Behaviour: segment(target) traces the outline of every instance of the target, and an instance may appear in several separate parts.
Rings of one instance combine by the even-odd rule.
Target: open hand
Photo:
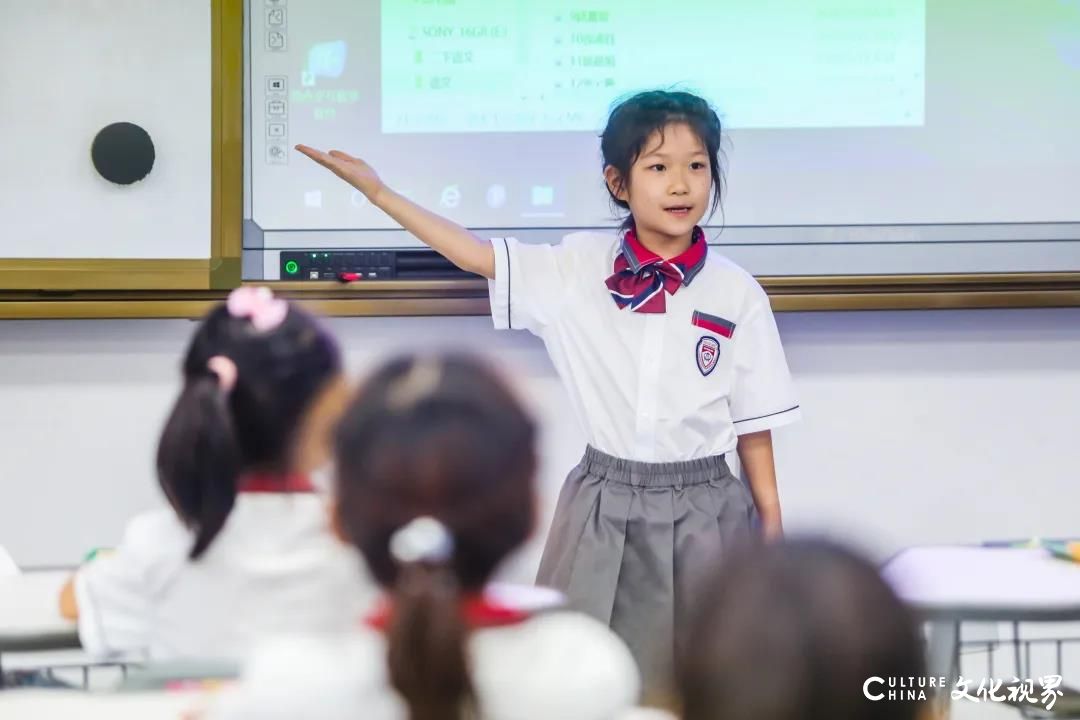
[[[385,186],[373,168],[364,161],[338,150],[324,152],[308,146],[301,144],[296,146],[296,150],[310,158],[350,184],[362,193],[375,205],[377,197]]]

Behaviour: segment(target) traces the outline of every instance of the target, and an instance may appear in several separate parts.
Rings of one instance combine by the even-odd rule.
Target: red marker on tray
[[[361,273],[349,272],[339,272],[337,277],[340,282],[345,283],[358,281],[363,279],[363,275]]]

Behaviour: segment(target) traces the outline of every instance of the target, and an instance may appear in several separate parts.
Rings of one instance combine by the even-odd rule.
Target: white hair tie
[[[405,564],[420,562],[441,563],[453,556],[454,544],[451,534],[444,524],[432,517],[425,516],[416,518],[394,532],[390,540],[390,553],[398,563]]]

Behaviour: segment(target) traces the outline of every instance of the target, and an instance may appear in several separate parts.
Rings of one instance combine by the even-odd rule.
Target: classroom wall
[[[821,313],[780,313],[779,325],[804,404],[805,421],[777,432],[776,445],[782,498],[788,530],[820,529],[857,541],[880,557],[905,544],[980,540],[989,537],[1078,533],[1080,498],[1080,309]],[[156,435],[178,387],[179,356],[193,327],[190,321],[0,321],[0,540],[21,564],[75,563],[89,547],[116,542],[126,517],[160,502],[152,472]],[[562,478],[581,453],[583,438],[540,342],[525,333],[494,332],[487,317],[452,318],[349,318],[329,321],[345,347],[349,369],[360,373],[387,352],[461,346],[491,355],[516,378],[543,422],[542,481],[546,523]],[[539,556],[536,542],[506,570],[511,578],[530,579]]]

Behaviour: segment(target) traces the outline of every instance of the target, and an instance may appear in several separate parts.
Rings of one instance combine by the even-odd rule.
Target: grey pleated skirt
[[[696,589],[706,574],[714,571],[722,554],[733,546],[750,541],[755,514],[752,497],[746,485],[732,474],[722,455],[673,463],[647,463],[619,459],[588,446],[580,463],[570,472],[561,491],[538,573],[538,584],[563,590],[573,607],[607,623],[627,643],[641,669],[646,698],[667,696],[672,689],[673,665],[682,625],[697,600]]]

